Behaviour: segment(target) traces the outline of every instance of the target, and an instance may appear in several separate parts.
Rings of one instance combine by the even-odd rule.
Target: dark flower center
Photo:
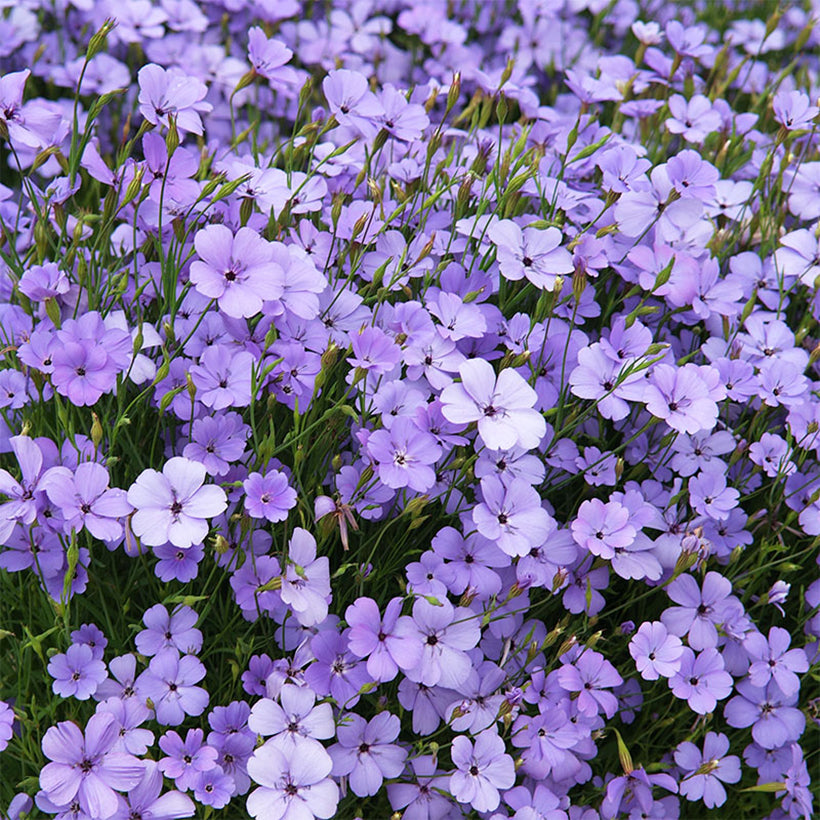
[[[182,512],[183,506],[180,501],[176,501],[172,504],[170,509],[173,515],[178,515]]]
[[[431,646],[435,646],[438,642],[438,637],[435,635],[430,635],[427,639],[426,643]]]
[[[359,747],[358,751],[359,751],[360,754],[365,754],[369,753],[370,745],[366,743],[362,743]]]
[[[522,264],[523,266],[528,268],[532,266],[533,265],[533,261],[529,256],[525,256],[522,260]]]
[[[500,513],[497,517],[498,522],[503,525],[505,525],[508,521],[506,514],[502,513]]]
[[[470,767],[469,771],[470,775],[474,776],[478,776],[479,772],[478,766],[474,765]]]
[[[80,770],[84,773],[88,773],[93,769],[94,765],[93,761],[88,759],[84,759],[80,765]]]

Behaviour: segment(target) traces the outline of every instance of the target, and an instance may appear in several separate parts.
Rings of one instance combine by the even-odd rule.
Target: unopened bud
[[[117,23],[114,19],[107,18],[103,23],[99,30],[90,38],[86,54],[87,61],[89,61],[105,47],[108,34],[116,27]]]
[[[47,315],[57,329],[61,327],[61,315],[60,308],[55,298],[49,296],[45,301],[45,309]]]
[[[92,413],[91,439],[96,449],[98,449],[103,438],[104,432],[98,416],[94,411]]]
[[[447,95],[447,106],[446,110],[448,114],[456,104],[460,96],[461,90],[461,72],[457,71],[454,75],[450,88]]]

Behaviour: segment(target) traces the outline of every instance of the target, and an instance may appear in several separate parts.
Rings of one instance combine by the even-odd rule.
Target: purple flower
[[[506,753],[505,744],[494,729],[488,729],[476,736],[474,745],[466,736],[458,735],[453,739],[451,750],[451,758],[457,770],[450,776],[449,787],[455,799],[462,803],[470,804],[477,812],[494,811],[500,804],[499,789],[510,789],[515,784],[515,769],[512,757]]]
[[[671,134],[681,134],[687,142],[700,144],[711,133],[719,129],[721,125],[721,117],[713,108],[709,99],[701,94],[696,94],[688,100],[678,94],[674,94],[667,100],[671,117],[665,121],[666,127]]]
[[[18,284],[19,290],[32,300],[37,302],[44,301],[49,298],[56,298],[67,293],[70,287],[70,283],[65,273],[54,262],[48,262],[42,265],[34,265],[24,272]]]
[[[378,327],[365,327],[356,334],[352,334],[351,341],[353,356],[346,360],[353,367],[374,375],[383,375],[389,373],[401,359],[401,350],[391,337]]]
[[[254,356],[248,351],[237,351],[225,345],[213,345],[205,350],[200,358],[199,364],[191,366],[189,370],[199,401],[211,410],[217,411],[232,407],[242,407],[250,404],[253,376]]]
[[[64,531],[69,534],[72,529],[80,530],[85,527],[95,538],[108,541],[115,541],[122,537],[122,526],[117,519],[128,515],[132,510],[124,490],[108,487],[109,479],[107,470],[101,465],[94,462],[79,463],[74,472],[65,467],[53,467],[44,474],[42,485],[51,501],[59,508],[65,520]]]
[[[203,99],[207,93],[207,87],[195,77],[188,75],[176,66],[167,70],[153,63],[142,67],[138,73],[140,111],[147,121],[154,125],[170,126],[171,116],[179,130],[201,135],[203,130],[200,114],[209,112],[213,107]]]
[[[417,492],[424,492],[430,489],[436,481],[435,472],[430,465],[435,464],[441,455],[442,451],[434,436],[418,427],[412,419],[404,416],[394,418],[389,430],[378,430],[370,434],[367,443],[367,453],[376,463],[376,470],[381,481],[388,487],[395,489],[407,487]]]
[[[538,395],[515,370],[506,367],[497,377],[490,363],[480,358],[465,361],[459,368],[462,383],[447,386],[441,393],[442,413],[447,420],[459,424],[478,423],[478,432],[484,444],[491,449],[509,449],[516,445],[529,449],[537,447],[546,432],[546,421],[534,408]]]
[[[271,743],[286,754],[295,753],[296,747],[305,742],[314,742],[334,737],[336,729],[332,708],[328,702],[316,704],[316,693],[308,686],[298,686],[284,683],[279,693],[280,704],[269,698],[264,698],[253,705],[248,721],[248,726],[253,732],[266,737],[271,737]]]
[[[121,700],[114,696],[98,704],[96,711],[112,713],[117,721],[118,739],[117,744],[113,747],[113,751],[125,752],[139,756],[144,755],[149,747],[154,744],[154,734],[150,730],[139,728],[145,721],[151,718],[151,711],[136,698],[132,697]]]
[[[153,656],[168,648],[174,648],[182,654],[196,654],[201,650],[203,638],[201,631],[194,627],[199,617],[192,608],[179,604],[171,615],[163,604],[156,604],[145,612],[143,619],[146,628],[136,635],[135,641],[138,652],[147,656]]]
[[[785,695],[773,679],[763,688],[752,685],[751,680],[742,680],[736,686],[737,695],[725,705],[724,716],[728,724],[735,728],[752,727],[752,737],[763,749],[775,749],[793,741],[797,741],[805,729],[805,715],[795,706],[798,697],[797,692]]]
[[[688,484],[690,503],[695,511],[716,520],[721,521],[728,519],[731,511],[736,507],[740,496],[739,491],[727,486],[725,474],[710,469],[690,478]]]
[[[614,558],[616,549],[626,548],[634,541],[637,534],[636,529],[630,523],[630,514],[628,509],[616,501],[605,503],[597,499],[590,499],[582,503],[578,511],[578,516],[571,524],[573,539],[581,546],[597,556],[609,559]]]
[[[316,540],[306,529],[295,527],[288,545],[288,559],[282,579],[281,600],[293,610],[299,623],[305,626],[313,626],[322,623],[327,616],[331,593],[329,569],[329,560],[326,556],[316,557]]]
[[[784,89],[779,91],[773,98],[772,107],[775,119],[787,130],[810,129],[820,110],[815,106],[811,105],[808,97],[804,92],[797,90],[788,91]]]
[[[204,805],[219,809],[227,805],[236,790],[236,785],[233,778],[217,765],[207,771],[201,772],[197,775],[193,788],[195,799]]]
[[[159,760],[159,767],[165,776],[174,780],[177,788],[186,792],[194,786],[200,773],[208,771],[216,767],[217,749],[204,743],[204,734],[202,729],[189,729],[184,742],[176,731],[167,731],[159,740],[159,746],[167,756]]]
[[[334,764],[327,752],[317,743],[298,747],[289,756],[269,742],[254,751],[247,764],[249,776],[261,787],[254,790],[247,799],[247,810],[252,817],[267,820],[311,820],[315,817],[325,820],[334,816],[339,800],[338,786],[328,777]]]
[[[197,233],[193,242],[199,258],[191,264],[190,275],[191,281],[199,292],[210,299],[216,299],[221,310],[230,317],[239,318],[254,316],[262,310],[263,302],[279,299],[284,292],[285,276],[283,269],[274,260],[274,252],[270,244],[249,227],[241,227],[235,235],[225,225],[210,225]]]
[[[402,816],[405,820],[444,820],[452,809],[452,804],[444,795],[447,791],[447,776],[437,773],[438,769],[434,758],[428,754],[411,759],[410,763],[416,777],[413,783],[400,782],[387,784],[387,792],[392,808],[397,811],[403,809]]]
[[[547,511],[542,508],[539,493],[522,479],[514,479],[506,485],[496,476],[491,475],[481,479],[482,503],[474,507],[472,517],[480,534],[496,544],[506,554],[512,556],[524,556],[532,549],[544,543],[554,525]]]
[[[662,613],[661,620],[671,634],[681,637],[688,634],[688,641],[691,647],[696,650],[717,646],[718,642],[717,625],[723,623],[735,599],[731,597],[732,585],[730,581],[719,573],[711,571],[704,577],[702,590],[693,576],[687,574],[681,575],[670,583],[666,592],[672,600],[681,606],[669,608]]]
[[[692,435],[702,430],[712,430],[717,420],[718,408],[698,367],[692,364],[687,364],[682,367],[660,364],[653,369],[651,379],[645,390],[644,399],[648,410],[655,416],[664,420],[672,429]]]
[[[525,277],[538,288],[553,290],[558,276],[573,273],[574,267],[571,254],[565,249],[560,247],[562,236],[559,228],[549,227],[545,229],[527,228],[521,229],[514,221],[505,219],[496,222],[488,231],[488,236],[497,247],[496,252],[501,275],[510,280],[518,280]]]
[[[18,520],[25,525],[33,524],[37,516],[39,499],[44,498],[42,483],[44,462],[43,451],[33,439],[27,436],[13,436],[8,440],[20,466],[21,479],[18,483],[5,469],[0,469],[0,494],[7,496],[9,500],[0,504],[0,533],[4,541],[14,528],[14,522]]]
[[[643,623],[631,640],[629,646],[630,653],[636,663],[636,667],[641,675],[646,680],[657,680],[660,675],[668,678],[676,674],[680,666],[680,660],[683,654],[683,645],[679,638],[668,633],[666,627],[660,622],[655,621]]]
[[[675,762],[685,773],[680,781],[679,792],[690,801],[703,800],[705,806],[710,809],[723,805],[726,800],[726,793],[721,783],[737,783],[741,777],[740,760],[736,755],[725,756],[730,746],[727,735],[709,732],[705,735],[702,752],[692,742],[684,742],[678,745],[674,755]]]
[[[79,645],[86,645],[91,649],[95,660],[102,660],[105,648],[108,642],[103,632],[95,624],[83,624],[79,629],[71,632],[70,637],[73,643]]]
[[[350,651],[356,656],[367,659],[367,670],[373,679],[380,682],[394,679],[400,668],[405,670],[416,667],[421,661],[423,648],[419,634],[411,618],[401,615],[402,599],[394,598],[386,605],[383,619],[375,601],[369,598],[359,598],[345,611],[345,619],[351,628],[348,637]]]
[[[98,713],[89,718],[84,736],[78,725],[71,722],[61,722],[47,730],[42,742],[43,753],[51,761],[40,771],[40,785],[50,801],[59,806],[66,806],[76,799],[82,811],[93,820],[108,820],[118,809],[118,799],[115,792],[133,788],[140,782],[144,771],[144,762],[129,754],[111,751],[118,739],[118,728],[114,716],[109,713]]]
[[[473,666],[466,651],[476,647],[480,638],[481,632],[478,618],[469,609],[462,607],[454,608],[446,599],[436,606],[421,598],[415,601],[412,616],[422,636],[423,650],[421,662],[413,670],[406,670],[406,675],[410,680],[430,686],[438,685],[456,689],[466,681]]]
[[[586,648],[574,663],[565,663],[558,669],[557,682],[566,692],[578,692],[577,707],[582,714],[592,717],[602,710],[609,719],[614,715],[617,709],[617,699],[613,693],[604,690],[622,684],[623,680],[614,667],[603,655]]]
[[[272,470],[263,475],[257,472],[250,473],[243,483],[243,488],[245,492],[245,508],[250,516],[275,522],[287,520],[288,512],[297,504],[297,492],[289,486],[287,475],[277,470]]]
[[[337,729],[338,742],[328,750],[333,762],[332,772],[335,776],[347,774],[352,791],[360,797],[375,795],[381,787],[384,778],[398,777],[403,772],[407,751],[392,743],[398,736],[401,725],[398,717],[387,712],[381,712],[368,722],[357,714],[349,713]]]
[[[84,644],[74,644],[68,648],[65,654],[59,654],[52,657],[48,665],[48,672],[54,680],[52,687],[54,692],[64,698],[74,697],[80,700],[87,700],[94,694],[98,686],[107,676],[106,666],[102,660],[95,659],[92,649]]]
[[[749,680],[755,687],[764,687],[773,679],[785,696],[789,696],[797,692],[801,686],[796,673],[805,673],[809,667],[808,659],[804,650],[799,648],[789,649],[791,637],[788,631],[779,627],[771,627],[768,634],[768,641],[760,632],[751,632],[743,639],[743,646],[752,661],[749,671]]]
[[[202,463],[210,476],[224,476],[229,472],[230,464],[241,459],[246,449],[246,440],[250,433],[250,428],[242,422],[242,418],[237,412],[220,413],[218,418],[210,417],[201,418],[194,421],[191,434],[191,442],[185,445],[183,457]]]
[[[551,776],[559,781],[570,778],[580,770],[581,765],[571,750],[582,742],[586,733],[580,726],[580,721],[571,720],[568,701],[562,700],[552,708],[547,709],[533,716],[523,714],[518,717],[513,725],[512,742],[515,747],[524,748],[522,769],[534,778],[541,779]]]
[[[254,26],[248,30],[248,56],[254,72],[268,80],[274,88],[280,88],[285,90],[297,84],[297,75],[294,69],[286,66],[293,56],[293,52],[278,40],[269,39],[260,27]]]
[[[372,681],[365,669],[365,665],[348,651],[346,638],[339,634],[332,628],[318,633],[310,640],[310,648],[316,660],[305,669],[305,681],[320,697],[330,696],[338,703],[353,708],[359,699],[361,688]]]
[[[723,660],[717,649],[709,647],[697,655],[688,647],[684,647],[679,670],[669,681],[669,686],[676,697],[687,700],[691,709],[701,715],[713,712],[718,701],[725,698],[731,693],[733,681],[731,675],[725,671]]]
[[[369,89],[367,78],[359,72],[346,69],[339,69],[330,71],[323,81],[322,88],[329,105],[329,109],[339,124],[353,127],[368,140],[374,137],[379,129],[377,122],[384,112],[383,108],[376,97]]]
[[[199,564],[204,555],[204,547],[200,544],[195,544],[188,548],[182,549],[169,544],[163,544],[153,548],[154,555],[158,560],[154,568],[155,576],[166,582],[176,580],[185,583],[197,577]]]
[[[15,718],[12,707],[4,701],[0,701],[0,753],[8,746],[9,741],[13,735],[13,725]]]
[[[193,801],[187,796],[178,791],[173,790],[162,793],[163,780],[159,765],[151,760],[146,760],[144,773],[140,782],[129,791],[125,800],[121,802],[117,812],[112,816],[111,820],[175,820],[194,816],[196,810]]]
[[[128,501],[136,510],[131,519],[131,527],[136,535],[148,546],[158,546],[168,542],[181,549],[203,542],[208,532],[207,518],[219,515],[228,507],[225,491],[215,485],[203,486],[206,475],[205,467],[201,464],[182,457],[175,457],[166,462],[161,473],[152,469],[145,469],[127,491]]]
[[[208,703],[208,694],[205,689],[194,685],[205,677],[206,671],[202,663],[193,655],[185,655],[181,657],[175,649],[165,649],[151,659],[148,669],[140,675],[135,684],[136,693],[144,700],[150,697],[154,706],[157,721],[161,724],[175,726],[183,722],[185,715],[198,716],[204,711]]]

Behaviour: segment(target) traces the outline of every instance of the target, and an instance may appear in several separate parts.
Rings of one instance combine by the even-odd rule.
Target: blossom
[[[148,546],[158,546],[168,542],[178,547],[186,548],[203,541],[208,533],[207,518],[219,515],[227,508],[227,497],[223,489],[214,485],[203,486],[206,475],[205,466],[184,457],[173,457],[166,462],[161,473],[153,469],[145,469],[127,491],[127,500],[136,510],[131,519],[131,527],[136,535]]]
[[[310,533],[302,528],[295,527],[288,545],[288,560],[282,580],[281,595],[282,601],[293,609],[297,619],[303,626],[311,626],[323,622],[327,615],[331,594],[328,556],[316,557],[316,541]]]
[[[394,679],[399,669],[410,669],[418,665],[421,660],[423,648],[420,637],[410,617],[400,615],[402,603],[401,598],[395,598],[388,602],[382,618],[375,600],[362,597],[346,608],[345,619],[351,628],[348,636],[350,651],[358,657],[367,658],[367,671],[375,681],[388,681]]]
[[[85,528],[96,538],[114,542],[122,536],[122,526],[117,519],[128,515],[132,509],[123,489],[109,488],[109,474],[103,466],[94,462],[85,462],[77,465],[74,472],[63,466],[50,468],[44,475],[42,485],[51,501],[60,508],[64,519],[64,531],[69,534],[72,529],[81,530]]]
[[[163,604],[156,604],[145,612],[142,619],[146,627],[135,636],[136,649],[143,655],[153,656],[168,648],[173,648],[183,654],[197,654],[202,647],[203,637],[201,631],[195,627],[198,617],[197,613],[189,606],[179,605],[170,614]]]
[[[84,734],[77,725],[69,721],[61,722],[47,730],[42,741],[43,754],[50,760],[40,772],[40,785],[50,801],[59,806],[66,806],[76,799],[82,811],[93,820],[108,820],[118,809],[118,799],[115,792],[134,788],[142,779],[145,764],[130,754],[111,751],[119,738],[114,714],[98,713],[89,718]]]
[[[323,81],[322,88],[329,105],[330,110],[339,124],[351,126],[367,139],[374,137],[378,130],[377,119],[384,113],[384,109],[374,94],[370,91],[366,77],[357,71],[345,69],[336,69],[330,71]]]
[[[492,541],[505,553],[511,556],[522,556],[545,541],[551,527],[551,518],[541,505],[541,500],[536,490],[522,479],[514,479],[506,485],[496,476],[491,475],[481,479],[482,503],[473,508],[473,519],[480,534]]]
[[[442,451],[434,436],[419,428],[411,418],[403,416],[394,419],[388,430],[376,430],[367,439],[367,452],[376,463],[376,470],[381,481],[388,487],[395,489],[407,487],[417,492],[425,492],[432,487],[436,479],[435,473],[431,466],[440,458]]]
[[[179,130],[201,135],[204,131],[200,114],[209,112],[212,108],[211,104],[203,101],[208,89],[200,80],[176,67],[165,69],[158,65],[152,63],[142,67],[138,73],[140,111],[147,121],[154,125],[170,126],[171,117]]]
[[[48,671],[54,680],[52,687],[54,692],[62,697],[75,697],[79,700],[87,700],[93,695],[99,685],[107,676],[105,665],[102,660],[95,659],[92,649],[84,644],[72,644],[64,654],[59,654],[52,657],[48,665]]]
[[[676,697],[686,699],[691,709],[698,714],[708,714],[714,710],[718,700],[724,699],[731,693],[733,681],[731,675],[725,671],[724,663],[717,649],[710,647],[696,655],[689,647],[684,647],[678,672],[669,679],[669,686]]]
[[[264,698],[255,703],[248,718],[248,726],[253,732],[266,737],[270,736],[272,744],[286,753],[295,752],[295,747],[306,742],[324,740],[334,737],[336,729],[331,705],[327,702],[316,704],[316,694],[310,687],[284,684],[279,693],[279,703],[269,698]]]
[[[735,783],[741,779],[740,760],[736,755],[725,755],[730,746],[728,736],[709,731],[704,739],[702,752],[694,743],[686,742],[680,743],[674,753],[675,763],[685,772],[680,782],[679,792],[690,801],[703,800],[705,806],[710,809],[723,805],[726,800],[726,792],[720,782]]]
[[[159,746],[167,756],[159,760],[159,767],[165,776],[174,780],[176,787],[183,791],[189,790],[196,782],[200,773],[209,771],[216,766],[217,750],[204,743],[204,734],[202,729],[189,729],[184,742],[177,732],[170,730],[159,738]]]
[[[486,446],[492,449],[509,449],[516,445],[529,449],[536,447],[546,433],[546,421],[534,408],[537,397],[536,393],[516,371],[510,368],[503,369],[497,377],[491,365],[483,359],[477,358],[462,363],[459,368],[461,383],[447,386],[441,393],[442,413],[448,421],[465,424],[477,421],[479,435]]]
[[[515,779],[515,770],[512,757],[505,753],[505,745],[495,730],[489,729],[477,735],[474,744],[464,735],[458,735],[452,740],[451,755],[456,770],[450,777],[449,786],[454,797],[461,803],[469,803],[477,812],[494,811],[499,806],[500,800],[499,789],[507,789],[513,786]]]
[[[398,717],[387,712],[381,712],[368,721],[356,714],[350,714],[339,726],[336,733],[339,742],[330,747],[328,751],[333,761],[333,775],[348,775],[351,790],[360,797],[375,795],[381,787],[384,778],[395,778],[403,772],[407,751],[392,742],[398,737],[400,726]]]
[[[736,600],[731,597],[732,583],[718,572],[709,571],[704,578],[702,590],[691,575],[682,575],[672,581],[667,588],[668,597],[681,606],[668,608],[661,614],[661,620],[671,634],[681,637],[688,634],[689,645],[696,650],[717,646],[718,638],[716,626],[722,623],[728,614],[731,602]]]
[[[573,272],[574,267],[571,255],[566,249],[560,247],[562,236],[560,230],[554,227],[542,229],[534,228],[520,228],[514,221],[504,219],[496,222],[488,231],[488,236],[497,247],[497,258],[502,275],[508,280],[518,280],[525,277],[537,287],[549,290],[553,290],[559,277]]]
[[[191,265],[190,275],[191,281],[199,292],[210,299],[216,299],[220,308],[226,315],[236,318],[250,317],[260,312],[264,301],[278,299],[283,295],[285,275],[283,269],[274,260],[274,252],[270,244],[249,227],[242,227],[234,234],[225,225],[210,225],[196,232],[194,243],[198,258]]]
[[[645,680],[657,680],[659,676],[670,677],[679,670],[679,662],[683,654],[683,645],[679,638],[668,633],[665,626],[660,622],[643,622],[631,640],[629,646],[630,653],[636,663],[636,667]]]
[[[664,420],[672,429],[690,434],[712,429],[717,421],[718,408],[697,365],[687,364],[680,369],[670,365],[660,364],[653,369],[650,381],[646,387],[643,399],[650,413]]]
[[[13,723],[15,719],[12,707],[4,701],[0,701],[0,753],[7,747],[9,741],[13,735]]]
[[[600,653],[586,649],[574,663],[565,663],[558,670],[557,680],[561,688],[569,692],[578,692],[578,708],[584,715],[593,716],[602,710],[609,719],[617,710],[617,698],[605,689],[623,684],[623,680],[611,663]]]
[[[245,499],[245,508],[251,517],[275,522],[287,520],[288,512],[297,504],[297,495],[295,490],[289,486],[288,478],[286,474],[278,470],[272,470],[263,475],[258,472],[250,473],[243,483],[243,488],[246,494]]]
[[[194,685],[205,677],[206,670],[203,664],[193,655],[185,655],[181,657],[175,649],[164,649],[152,658],[147,669],[141,674],[135,684],[135,689],[142,699],[150,698],[154,705],[157,721],[162,724],[176,726],[183,722],[185,715],[198,716],[206,709],[209,697],[207,691],[201,687]]]
[[[799,648],[789,649],[791,637],[788,631],[779,627],[771,627],[768,634],[768,641],[760,632],[751,632],[743,639],[743,644],[752,661],[749,671],[749,680],[755,687],[764,687],[770,680],[774,680],[784,695],[790,696],[799,690],[800,683],[796,673],[805,673],[808,669],[808,659],[804,650]]]
[[[260,785],[247,797],[247,810],[252,817],[267,820],[311,820],[314,816],[323,820],[334,816],[339,798],[339,789],[335,782],[329,778],[333,763],[329,755],[318,743],[300,747],[287,754],[272,744],[266,743],[254,751],[247,764],[249,776]]]

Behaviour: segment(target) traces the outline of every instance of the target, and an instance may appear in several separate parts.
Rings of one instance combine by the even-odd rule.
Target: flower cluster
[[[753,3],[341,0],[331,3],[168,0],[32,2],[0,7],[0,192],[0,650],[0,735],[2,816],[110,820],[215,816],[286,820],[400,816],[408,820],[612,820],[636,817],[811,817],[819,721],[811,691],[820,667],[820,368],[820,113],[820,16],[796,5],[765,17]]]

